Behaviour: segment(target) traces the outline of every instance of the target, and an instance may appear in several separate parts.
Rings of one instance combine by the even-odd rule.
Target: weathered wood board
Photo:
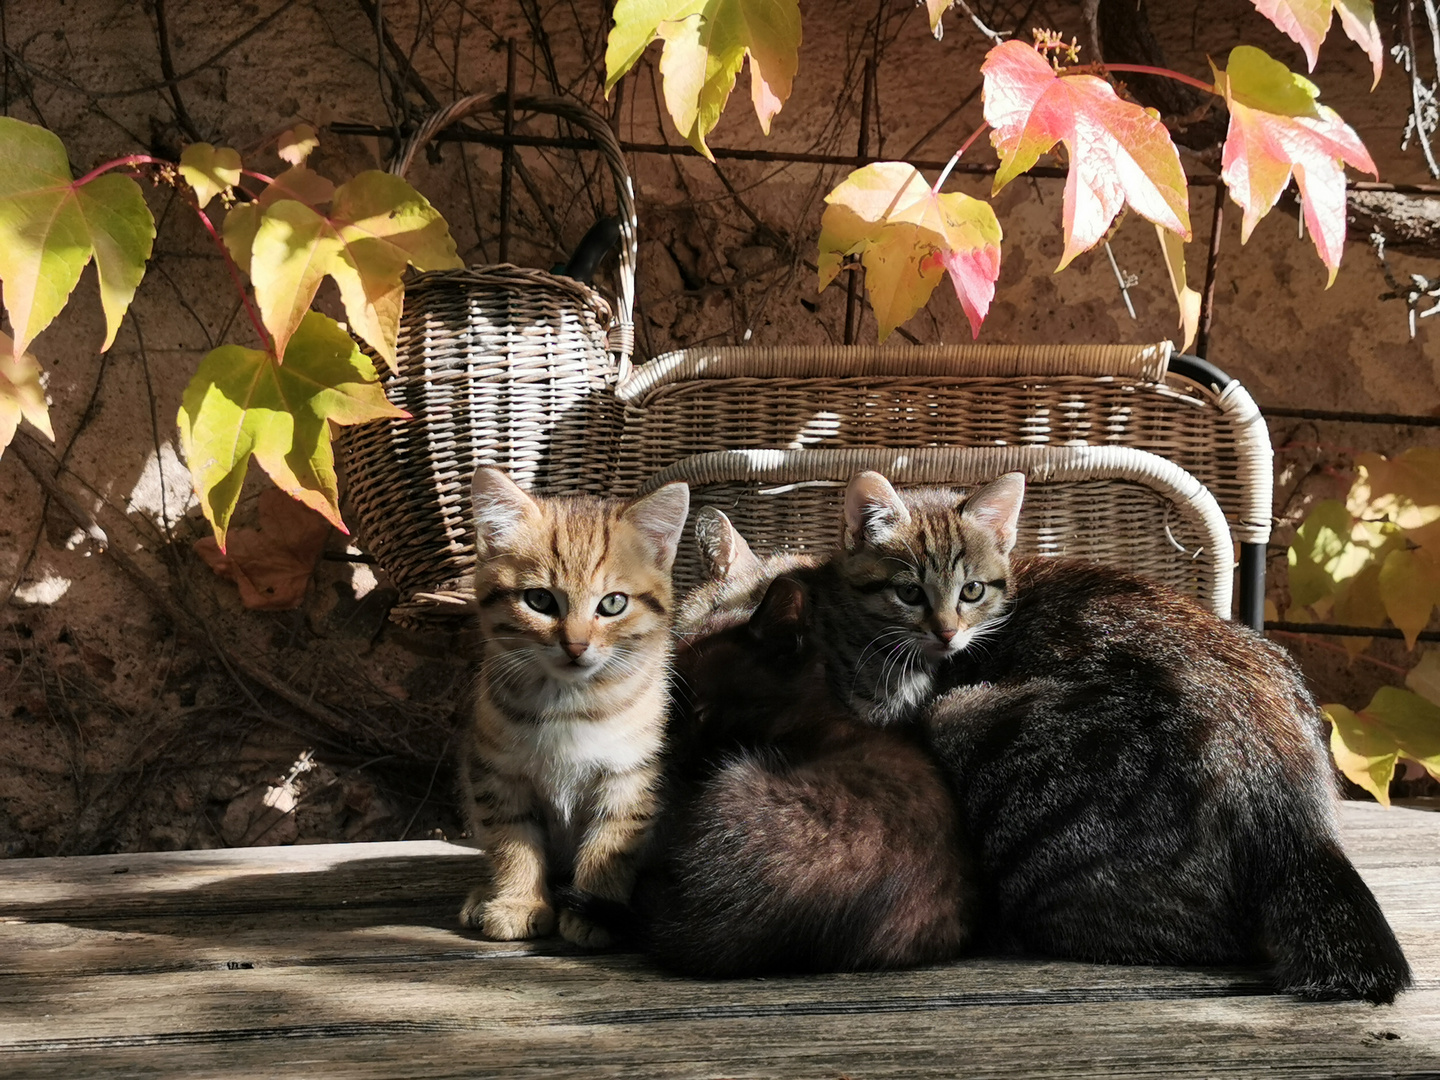
[[[306,1077],[495,1076],[886,1078],[977,1076],[1440,1076],[1440,814],[1347,803],[1343,816],[1347,848],[1379,898],[1416,969],[1417,987],[1392,1007],[1306,1003],[1267,993],[1258,972],[1114,967],[984,958],[918,971],[706,983],[657,973],[638,955],[586,955],[557,943],[491,944],[457,928],[454,915],[474,871],[474,852],[446,843],[338,845],[0,862],[0,1077],[287,1075]]]

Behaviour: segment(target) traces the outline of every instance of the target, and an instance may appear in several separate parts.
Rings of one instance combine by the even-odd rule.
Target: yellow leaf
[[[1348,504],[1357,515],[1369,517],[1384,516],[1404,530],[1410,540],[1424,547],[1440,548],[1440,448],[1416,447],[1388,460],[1380,454],[1362,453],[1355,458],[1359,474],[1348,499]]]
[[[198,204],[203,210],[218,193],[231,190],[239,181],[241,174],[241,158],[237,151],[229,148],[217,149],[208,143],[199,143],[186,147],[182,153],[180,163],[180,173],[196,194]]]
[[[877,162],[854,171],[826,197],[827,206],[822,218],[818,260],[819,286],[822,290],[835,278],[846,255],[859,254],[866,271],[866,286],[878,321],[880,341],[923,306],[944,272],[948,272],[975,335],[988,310],[1000,268],[1001,229],[989,204],[961,193],[935,194],[915,167],[902,162]]]
[[[293,166],[300,166],[313,150],[318,147],[318,139],[314,127],[306,123],[302,123],[282,133],[278,141],[277,151],[280,158]]]
[[[954,0],[924,0],[927,10],[927,14],[931,30],[936,40],[943,40],[943,29],[942,14],[954,5]]]
[[[1386,686],[1379,689],[1361,715],[1361,720],[1366,721],[1393,740],[1400,754],[1421,764],[1436,778],[1440,780],[1440,707],[1416,694],[1396,687]]]
[[[606,52],[606,94],[634,64],[650,42],[660,36],[665,42],[660,64],[667,110],[682,136],[699,152],[713,160],[705,139],[718,122],[742,66],[749,60],[752,102],[763,131],[768,135],[773,117],[789,97],[798,62],[801,28],[798,0],[617,0]]]
[[[1370,561],[1358,572],[1343,583],[1335,595],[1334,618],[1340,625],[1365,626],[1378,626],[1384,623],[1386,610],[1380,594],[1380,562]],[[1372,642],[1372,638],[1344,637],[1342,642],[1348,653],[1353,657],[1365,652]]]
[[[1344,775],[1369,792],[1383,805],[1389,806],[1388,785],[1394,772],[1398,751],[1393,739],[1365,722],[1344,705],[1326,704],[1322,709],[1332,725],[1331,750],[1337,764]]]
[[[1404,632],[1407,648],[1414,650],[1419,632],[1428,625],[1434,605],[1440,601],[1440,575],[1425,554],[1411,549],[1400,549],[1389,552],[1379,573],[1379,589],[1384,608],[1392,623]]]
[[[1407,674],[1405,682],[1407,687],[1433,704],[1440,705],[1440,650],[1432,649],[1423,653],[1418,664]]]
[[[29,353],[14,355],[14,343],[8,335],[0,331],[0,454],[10,444],[22,419],[28,421],[53,442],[54,435],[48,413],[48,408],[41,380],[41,369],[35,358]]]
[[[1179,324],[1183,337],[1182,352],[1188,352],[1196,337],[1201,309],[1201,296],[1199,292],[1188,287],[1184,251],[1184,242],[1181,237],[1166,228],[1156,225],[1156,231],[1160,241],[1173,292],[1179,308]]]
[[[399,177],[374,170],[359,175],[335,191],[330,211],[324,214],[296,200],[281,199],[264,210],[252,242],[250,272],[262,319],[274,337],[277,353],[283,360],[289,339],[308,311],[323,277],[331,276],[339,287],[351,328],[394,368],[404,272],[408,263],[423,271],[461,267],[446,222],[420,194]]]
[[[187,461],[203,511],[214,528],[220,551],[225,552],[226,533],[252,455],[281,489],[344,531],[339,511],[330,427],[408,415],[385,399],[373,366],[342,327],[319,313],[308,312],[293,337],[287,363],[280,365],[272,354],[232,345],[221,346],[205,356],[185,392],[177,420]]]

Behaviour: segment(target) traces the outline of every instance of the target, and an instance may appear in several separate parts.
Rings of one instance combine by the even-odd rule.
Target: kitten
[[[965,623],[963,613],[974,609],[977,599],[964,590],[991,589],[1005,577],[1005,560],[992,551],[968,551],[952,511],[956,500],[950,493],[936,489],[909,489],[902,502],[880,473],[862,472],[853,477],[846,490],[841,543],[821,565],[802,573],[812,600],[813,634],[831,677],[832,689],[854,714],[879,726],[916,720],[936,694],[936,676],[945,658],[994,631],[993,625]],[[981,501],[972,508],[972,517],[988,512]]]
[[[484,648],[473,718],[462,750],[460,774],[467,823],[490,859],[491,879],[473,890],[460,912],[461,922],[501,941],[542,936],[557,928],[550,884],[570,881],[590,894],[620,903],[628,898],[635,862],[653,817],[667,709],[666,681],[671,652],[671,567],[688,509],[688,487],[676,482],[632,502],[578,497],[539,498],[528,495],[497,469],[481,467],[472,482],[477,548],[476,593]],[[558,931],[577,945],[607,945],[606,931],[568,909],[559,913]]]
[[[713,579],[685,601],[692,630],[677,649],[675,733],[656,863],[642,878],[635,895],[646,947],[667,966],[699,976],[734,976],[908,966],[956,957],[969,939],[975,900],[954,804],[936,767],[914,733],[883,730],[861,723],[829,692],[821,660],[807,637],[805,592],[796,581],[773,573],[814,562],[810,557],[783,555],[757,560],[721,513],[697,520],[697,534]]]
[[[986,941],[993,948],[1104,962],[1186,964],[1271,963],[1277,988],[1312,998],[1355,997],[1386,1003],[1410,983],[1409,967],[1377,903],[1338,845],[1333,775],[1321,736],[1324,721],[1289,655],[1249,629],[1222,619],[1169,589],[1114,569],[1052,559],[1010,559],[1025,480],[1016,472],[968,495],[940,490],[897,492],[875,474],[855,478],[860,498],[847,501],[847,533],[857,537],[848,559],[866,556],[852,610],[888,609],[889,623],[912,628],[906,647],[940,659],[941,667],[925,667],[939,686],[953,688],[930,707],[924,723],[956,794],[979,860]]]

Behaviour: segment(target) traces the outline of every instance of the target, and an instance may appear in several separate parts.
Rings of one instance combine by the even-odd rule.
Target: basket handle
[[[513,110],[553,114],[586,131],[595,141],[612,174],[620,213],[621,248],[619,255],[619,290],[617,319],[608,331],[608,348],[618,359],[618,377],[622,382],[629,373],[634,344],[633,320],[636,270],[638,254],[637,221],[633,185],[619,142],[609,126],[597,113],[577,103],[556,96],[516,96]],[[389,172],[404,177],[417,153],[439,132],[453,123],[472,114],[504,112],[507,95],[477,94],[458,99],[429,117],[400,148]]]

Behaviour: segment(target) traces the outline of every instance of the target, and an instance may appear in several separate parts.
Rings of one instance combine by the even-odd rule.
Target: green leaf
[[[310,311],[292,336],[286,364],[280,365],[272,354],[232,345],[221,346],[207,355],[184,393],[178,419],[183,446],[203,511],[213,526],[220,549],[224,551],[226,533],[252,455],[280,488],[346,532],[338,508],[330,427],[408,415],[386,401],[372,365],[341,326],[325,316]]]
[[[1379,574],[1379,590],[1385,611],[1393,624],[1404,632],[1407,648],[1414,650],[1419,632],[1428,625],[1434,606],[1440,602],[1440,569],[1424,551],[1406,548],[1391,551],[1386,557]]]
[[[179,169],[182,176],[196,193],[198,205],[203,209],[218,194],[231,190],[239,182],[241,174],[241,159],[238,152],[229,148],[217,149],[208,143],[197,143],[185,148],[181,156]]]
[[[1393,739],[1343,705],[1326,704],[1323,711],[1332,724],[1331,749],[1335,760],[1344,775],[1369,792],[1383,805],[1389,806],[1388,786],[1394,772],[1398,751]]]
[[[1183,241],[1181,237],[1157,224],[1155,228],[1160,242],[1173,292],[1176,298],[1179,311],[1179,325],[1183,336],[1182,352],[1188,352],[1196,337],[1201,309],[1201,294],[1188,286]]]
[[[752,102],[763,131],[768,135],[773,118],[789,96],[798,63],[801,28],[798,0],[617,0],[606,56],[606,93],[632,67],[649,43],[658,36],[665,41],[660,63],[666,107],[681,136],[703,155],[714,160],[704,139],[715,127],[747,57],[750,64]]]
[[[1314,505],[1299,529],[1288,553],[1290,593],[1294,604],[1308,606],[1323,598],[1335,595],[1341,583],[1353,577],[1371,560],[1373,553],[1369,545],[1355,543],[1356,523],[1344,504],[1336,500],[1325,500]]]
[[[417,192],[400,177],[374,170],[362,173],[335,191],[329,213],[322,213],[296,200],[281,199],[263,210],[251,249],[250,274],[263,321],[274,337],[278,356],[286,359],[288,341],[308,311],[323,278],[330,275],[338,284],[351,328],[393,368],[403,292],[402,276],[408,263],[423,271],[462,267],[444,218]]]
[[[0,455],[10,443],[21,421],[27,420],[53,442],[54,438],[44,391],[41,381],[41,369],[35,358],[28,353],[16,355],[13,350],[13,342],[9,336],[0,331]]]
[[[0,117],[0,281],[14,336],[13,352],[20,356],[64,307],[85,266],[94,258],[108,331],[101,351],[109,348],[144,272],[155,234],[154,222],[138,184],[128,177],[108,172],[80,186],[72,178],[67,155],[58,138],[45,129],[7,117]]]

